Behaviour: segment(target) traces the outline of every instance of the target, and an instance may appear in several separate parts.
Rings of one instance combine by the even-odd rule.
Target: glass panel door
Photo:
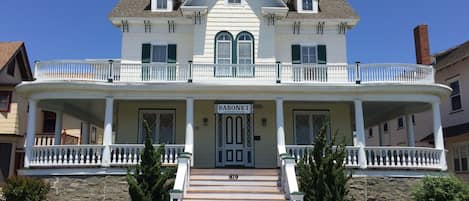
[[[149,134],[152,138],[154,144],[174,144],[175,138],[175,114],[173,110],[140,110],[140,121],[139,130],[140,132],[139,143],[143,143],[145,138],[146,134]]]

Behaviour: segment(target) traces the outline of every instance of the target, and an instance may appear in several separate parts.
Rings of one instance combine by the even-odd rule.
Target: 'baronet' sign
[[[216,107],[216,113],[221,114],[251,114],[252,112],[252,104],[217,104]]]

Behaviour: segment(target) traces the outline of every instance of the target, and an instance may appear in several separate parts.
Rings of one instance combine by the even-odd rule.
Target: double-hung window
[[[237,74],[240,76],[253,76],[254,74],[254,66],[249,64],[253,64],[253,41],[254,43],[252,36],[249,34],[244,32],[239,35],[237,39],[238,51],[238,63],[239,65],[237,69]]]
[[[450,96],[451,101],[451,105],[452,111],[456,111],[461,109],[462,107],[461,96],[460,89],[460,85],[459,81],[454,81],[449,84],[452,90],[452,92]]]
[[[327,64],[326,45],[292,45],[292,64],[303,64],[301,65],[293,65],[293,81],[305,81],[326,82],[328,78],[327,71],[327,66],[321,64]]]
[[[453,149],[453,161],[454,171],[457,172],[464,172],[469,170],[468,167],[469,166],[468,162],[469,148],[469,144],[459,144],[461,145],[456,145]]]
[[[176,73],[177,72],[176,59],[177,49],[175,44],[142,44],[142,81],[158,81],[175,80],[177,76]]]
[[[140,136],[138,141],[140,143],[144,142],[145,137],[147,134],[151,136],[155,144],[174,144],[175,140],[175,110],[140,110],[140,117],[139,130]]]
[[[311,145],[316,137],[324,126],[330,122],[328,122],[329,112],[327,111],[294,111],[294,123],[295,143],[298,145]],[[330,139],[330,129],[328,125],[326,132],[328,140]]]
[[[156,8],[159,9],[167,9],[167,1],[169,0],[156,0]]]
[[[241,0],[227,0],[228,4],[241,4]]]
[[[302,9],[306,11],[312,11],[313,9],[313,0],[302,0]]]
[[[12,92],[10,91],[0,91],[0,112],[10,112],[10,107],[12,99]]]
[[[221,32],[216,38],[216,64],[221,64],[216,66],[215,73],[216,76],[232,76],[233,71],[231,63],[232,61],[232,36],[226,32]]]

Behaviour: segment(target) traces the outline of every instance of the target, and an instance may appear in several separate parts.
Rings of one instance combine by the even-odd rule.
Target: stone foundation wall
[[[47,201],[106,201],[110,200],[121,201],[129,201],[130,197],[128,191],[128,186],[126,176],[53,176],[49,177],[40,177],[49,182],[51,186],[51,189],[47,197]]]
[[[40,177],[49,182],[51,186],[47,199],[49,201],[104,201],[112,200],[119,201],[129,201],[128,186],[127,181],[125,176],[49,176],[51,177]],[[411,191],[420,180],[417,178],[403,178],[357,177],[350,180],[350,196],[351,200],[362,201],[406,201],[411,200]]]
[[[413,189],[416,185],[422,179],[416,178],[405,178],[373,177],[357,177],[351,179],[350,184],[349,191],[349,196],[351,200],[362,201],[407,201],[411,200],[411,193]]]

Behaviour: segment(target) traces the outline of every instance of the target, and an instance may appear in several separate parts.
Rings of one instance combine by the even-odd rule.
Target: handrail
[[[173,201],[182,201],[183,197],[187,191],[190,180],[190,174],[191,160],[192,154],[190,153],[180,153],[177,160],[178,162],[176,177],[174,185],[172,190],[170,190],[170,200]]]
[[[432,66],[413,64],[385,63],[367,64],[285,64],[280,63],[246,64],[205,64],[189,62],[185,63],[158,64],[154,63],[133,63],[108,60],[63,60],[59,61],[35,61],[35,80],[82,81],[109,82],[186,82],[190,83],[195,82],[235,83],[268,84],[290,83],[301,84],[358,84],[375,83],[430,84],[434,83],[434,70]]]

